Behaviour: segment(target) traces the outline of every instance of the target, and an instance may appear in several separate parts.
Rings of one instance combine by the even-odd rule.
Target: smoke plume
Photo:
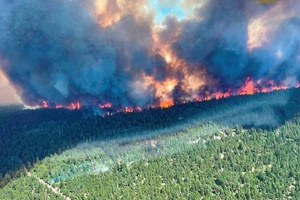
[[[151,1],[99,0],[89,0],[85,1],[75,0],[64,1],[60,0],[26,0],[22,1],[6,0],[0,2],[0,58],[2,70],[18,92],[25,104],[36,106],[47,104],[47,106],[67,106],[75,102],[85,106],[104,105],[111,104],[114,108],[143,107],[154,105],[165,106],[164,102],[174,103],[197,99],[204,99],[242,93],[251,93],[275,88],[296,87],[300,79],[300,2],[293,0],[287,0],[269,4],[261,4],[248,0],[221,0],[186,1],[175,4],[192,12],[177,17],[175,11],[163,15],[163,19],[159,23],[156,16],[161,16],[171,2],[165,1],[162,11],[151,6]]]

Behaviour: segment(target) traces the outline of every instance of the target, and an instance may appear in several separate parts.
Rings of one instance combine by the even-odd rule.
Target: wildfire
[[[277,86],[274,81],[270,80],[271,81],[268,81],[269,88],[272,88],[267,91],[268,92],[276,90],[283,90],[284,88],[284,90],[288,89],[288,86]],[[296,87],[298,87],[297,85]]]
[[[250,77],[247,77],[247,79],[244,87],[243,87],[239,90],[238,94],[243,95],[247,94],[251,94],[251,95],[255,93],[256,92],[258,92],[257,88],[255,88],[253,84],[253,80],[250,79]]]
[[[141,112],[142,110],[142,108],[140,107],[136,107],[136,111],[137,111]]]
[[[138,112],[142,111],[142,108],[140,107],[126,107],[122,110],[124,111],[122,112],[131,113],[135,111],[140,111]]]
[[[79,82],[73,87],[73,83],[48,81],[55,84],[55,89],[68,96],[63,101],[70,101],[70,98],[81,95],[81,91],[75,95],[71,95],[73,88],[88,82],[90,87],[82,87],[88,95],[80,100],[76,99],[61,105],[54,104],[57,98],[50,98],[44,97],[43,101],[37,100],[36,104],[44,108],[66,108],[72,110],[80,109],[88,102],[96,103],[92,107],[112,112],[129,112],[140,111],[147,106],[167,108],[177,103],[185,103],[189,101],[200,101],[225,98],[236,95],[251,95],[261,92],[267,92],[289,88],[285,85],[272,80],[258,80],[248,77],[243,80],[237,80],[240,86],[239,88],[235,85],[230,88],[225,88],[218,83],[230,84],[216,77],[227,77],[228,72],[223,76],[214,76],[227,70],[209,70],[211,66],[203,66],[214,62],[213,49],[209,50],[209,55],[197,57],[199,47],[208,48],[219,48],[219,44],[215,47],[210,47],[216,38],[227,38],[227,30],[224,35],[217,33],[211,38],[202,37],[198,32],[205,30],[207,26],[205,18],[210,19],[210,16],[196,12],[193,16],[193,23],[187,23],[191,19],[187,17],[182,20],[170,17],[160,24],[152,21],[155,17],[148,0],[96,0],[94,5],[89,7],[103,35],[103,41],[115,41],[109,51],[104,51],[105,57],[84,56],[84,66],[88,66],[97,60],[96,67],[91,67],[84,76],[84,81]],[[271,51],[276,60],[284,61],[287,56],[288,52],[281,43],[272,43],[277,34],[270,34],[276,31],[282,22],[289,17],[297,16],[297,13],[290,12],[283,0],[263,12],[257,12],[257,14],[245,13],[246,25],[242,30],[247,29],[242,38],[247,35],[247,45],[249,53],[258,48]],[[113,63],[116,73],[102,73],[105,81],[113,86],[118,85],[118,81],[123,80],[120,87],[128,87],[121,91],[127,91],[116,95],[114,94],[119,91],[119,87],[109,88],[113,91],[114,95],[94,91],[94,85],[101,86],[101,82],[94,81],[93,79],[89,82],[88,78],[93,75],[94,70]],[[82,52],[89,51],[83,55],[92,55],[103,47],[96,44],[91,46],[92,40],[82,47],[89,47]],[[136,24],[139,30],[126,30],[128,24],[121,24],[125,16],[131,16],[134,21],[128,21]],[[199,1],[192,0],[181,2],[185,6],[196,8]],[[124,101],[118,95],[126,95],[127,101],[133,103],[124,108],[119,107]],[[109,95],[118,97],[117,103],[105,102],[110,100]],[[135,61],[135,57],[141,60],[149,60],[149,66]],[[146,50],[147,59],[137,53],[141,50]],[[255,0],[261,3],[269,3],[277,0]],[[144,31],[147,33],[139,40],[139,33]],[[104,62],[107,52],[107,58],[117,62]],[[134,54],[126,49],[132,45]],[[115,39],[111,31],[120,37]],[[126,72],[126,76],[121,78],[123,70]],[[207,63],[201,60],[210,57]],[[111,76],[116,74],[117,79],[111,79]],[[71,50],[74,46],[70,45],[66,50]],[[195,46],[197,50],[188,51]],[[216,2],[207,0],[207,4]],[[224,40],[220,39],[218,43],[222,44]],[[204,19],[204,24],[197,24]],[[143,105],[143,107],[137,107],[132,105]],[[131,44],[137,40],[137,45]],[[64,76],[58,78],[65,80]],[[201,43],[208,38],[207,42]],[[227,24],[228,19],[224,17]],[[115,64],[124,62],[126,64]],[[123,27],[124,32],[120,31]],[[249,12],[246,8],[245,12]],[[202,28],[198,30],[198,26]],[[132,72],[132,75],[127,75]]]
[[[252,95],[256,93],[265,93],[277,90],[285,90],[289,88],[288,86],[277,84],[272,80],[267,81],[269,82],[264,82],[264,84],[262,80],[255,81],[249,77],[247,77],[244,84],[238,89],[234,92],[232,88],[228,88],[227,90],[223,92],[219,91],[205,96],[199,97],[199,96],[191,100],[197,102],[205,101],[206,100],[228,98],[226,97],[241,95]],[[172,98],[161,98],[158,104],[150,105],[153,107],[167,108],[173,106],[175,103]],[[79,102],[75,102],[68,105],[69,106],[57,105],[53,108],[66,108],[72,110],[81,109],[83,105]],[[144,108],[136,106],[134,107],[126,107],[120,110],[116,109],[117,112],[122,112],[131,113],[136,111],[140,112]],[[99,109],[104,109],[113,108],[113,103],[107,103],[103,104],[98,104]],[[51,108],[50,104],[46,101],[41,101],[41,107],[46,108]],[[185,104],[188,100],[183,100],[180,102],[175,102],[178,103]],[[298,84],[294,87],[300,87],[300,84]],[[104,116],[111,115],[111,114],[106,114]]]
[[[132,107],[125,107],[123,111],[127,113],[129,113],[134,112],[134,108]]]
[[[49,108],[49,106],[48,102],[44,101],[42,101],[42,107],[45,108]]]
[[[103,109],[107,108],[111,108],[112,107],[112,103],[107,103],[103,104],[99,104],[99,108]]]
[[[231,91],[232,92],[231,88],[230,90],[229,88],[228,91],[224,93],[220,92],[216,93],[216,97],[215,98],[217,99],[226,98],[232,95]]]
[[[81,108],[81,104],[78,102],[74,103],[71,103],[67,108],[71,110],[80,109]]]
[[[285,90],[289,88],[288,86],[282,85],[276,85],[275,81],[271,80],[270,80],[264,85],[262,84],[260,80],[256,82],[255,82],[249,77],[248,77],[245,83],[244,87],[242,87],[239,91],[238,95],[252,94],[257,93],[265,93],[277,90]],[[298,87],[297,85],[296,87]]]
[[[158,105],[162,108],[166,108],[170,107],[174,105],[174,101],[172,100],[162,100],[161,102],[160,100],[160,105]]]

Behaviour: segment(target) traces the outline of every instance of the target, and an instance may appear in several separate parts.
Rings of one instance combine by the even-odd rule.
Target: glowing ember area
[[[81,109],[82,107],[80,102],[73,103],[69,103],[71,104],[65,106],[61,105],[53,105],[46,101],[42,101],[42,106],[40,107],[45,108],[54,108],[58,109],[62,108],[71,109],[69,110]]]
[[[142,112],[142,108],[140,107],[136,107],[135,110],[140,112],[141,110]]]
[[[176,104],[197,101],[225,98],[236,95],[247,95],[294,87],[300,82],[300,37],[300,1],[290,0],[226,0],[226,2],[214,0],[163,1],[153,0],[96,0],[84,1],[78,0],[66,1],[56,0],[50,1],[37,0],[33,1],[0,1],[0,61],[2,74],[17,91],[23,103],[33,107],[79,109],[87,107],[101,111],[98,113],[132,112],[151,107],[167,108]]]
[[[224,93],[219,92],[217,94],[216,92],[215,98],[217,99],[226,98],[232,95],[231,90],[232,89],[228,89],[228,91]]]
[[[67,108],[71,110],[80,109],[81,108],[81,104],[78,102],[74,103],[71,103]]]
[[[174,104],[173,100],[161,100],[160,103],[159,107],[160,106],[162,108],[167,108],[174,105]]]
[[[134,112],[134,108],[126,107],[124,108],[124,112],[131,113],[129,112]]]
[[[111,108],[112,107],[112,103],[107,103],[103,104],[99,104],[99,108],[103,109],[107,108]]]
[[[126,107],[122,110],[120,110],[127,113],[131,113],[136,111],[137,112],[143,111],[142,110],[142,108],[140,107]]]
[[[218,99],[227,98],[231,96],[244,95],[252,95],[256,93],[263,93],[270,92],[278,90],[284,90],[289,88],[288,86],[276,85],[275,81],[271,80],[266,83],[267,84],[262,84],[262,81],[254,81],[249,77],[247,77],[242,87],[238,89],[234,92],[230,87],[227,91],[223,92],[218,92],[203,96],[192,99],[191,101],[198,102],[214,99]],[[122,109],[118,109],[113,107],[112,103],[107,103],[103,104],[98,104],[100,109],[112,109],[118,112],[122,112],[131,113],[136,111],[139,112],[143,110],[143,108],[138,106],[134,107],[126,107]],[[48,102],[42,100],[42,108],[66,108],[71,110],[80,109],[83,107],[79,102],[75,103],[71,103],[71,104],[67,106],[57,105],[54,107],[49,106]],[[160,99],[158,104],[154,104],[146,106],[145,108],[149,108],[150,106],[154,108],[160,107],[161,108],[167,108],[175,105],[175,104],[173,99]],[[184,104],[189,101],[185,100],[176,103]],[[300,83],[294,87],[300,88]],[[112,114],[110,112],[103,115],[104,116]]]
[[[45,101],[42,101],[42,107],[45,108],[49,108],[49,104]]]
[[[275,84],[275,82],[271,80],[267,82],[265,88],[262,84],[261,81],[257,81],[255,82],[249,77],[248,76],[245,82],[242,87],[235,92],[231,91],[233,90],[229,88],[227,92],[219,92],[212,94],[211,95],[197,98],[196,99],[195,101],[201,101],[215,99],[228,98],[226,97],[241,95],[252,95],[256,93],[263,93],[270,92],[278,90],[285,90],[289,88],[290,87],[284,86],[280,86]],[[299,83],[298,85],[294,87],[299,88],[300,86],[300,84]]]
[[[249,94],[254,94],[255,92],[259,92],[258,91],[255,87],[254,89],[253,81],[249,78],[251,77],[247,77],[247,79],[244,87],[242,87],[238,93],[238,94],[242,95]]]
[[[56,105],[55,108],[58,109],[59,109],[64,107],[61,105]]]
[[[252,94],[262,92],[264,93],[273,91],[277,90],[281,90],[288,89],[288,87],[286,86],[277,86],[273,80],[268,81],[265,87],[263,87],[259,82],[261,81],[259,81],[254,84],[253,80],[249,79],[251,78],[249,76],[246,81],[245,86],[240,90],[238,94],[241,95],[248,94]]]

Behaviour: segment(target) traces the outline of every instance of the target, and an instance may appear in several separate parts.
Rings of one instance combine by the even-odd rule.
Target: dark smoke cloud
[[[274,7],[274,4],[270,5],[264,5],[256,4],[252,1],[240,0],[242,1],[226,0],[222,1],[214,0],[209,0],[196,12],[196,18],[182,22],[181,27],[182,27],[177,41],[173,43],[173,51],[180,57],[193,64],[201,63],[205,65],[209,73],[219,81],[219,85],[223,87],[240,87],[247,76],[257,79],[269,79],[286,80],[296,72],[299,73],[299,23],[300,11],[299,13],[300,4],[294,1],[284,1],[282,4],[284,8],[278,13],[273,13],[273,16],[268,16],[267,20],[273,17],[277,14],[289,15],[291,11],[299,15],[279,22],[280,23],[271,35],[267,35],[269,42],[262,47],[250,51],[247,45],[248,37],[248,26],[251,21],[267,12]],[[282,52],[282,58],[276,57],[276,51],[280,49]],[[266,21],[265,25],[266,27],[269,21]]]
[[[196,10],[192,18],[179,21],[175,16],[168,16],[164,22],[164,29],[159,32],[160,40],[169,45],[174,54],[186,61],[188,65],[175,70],[167,64],[165,58],[153,49],[157,48],[153,39],[153,18],[139,18],[132,15],[129,11],[111,26],[104,28],[99,25],[98,20],[107,16],[100,15],[96,18],[90,14],[95,2],[91,0],[87,1],[73,0],[68,1],[54,0],[25,0],[21,1],[8,0],[0,2],[0,54],[2,62],[2,69],[17,89],[25,103],[31,105],[40,105],[43,99],[50,103],[66,105],[75,101],[79,101],[87,105],[93,105],[100,103],[112,102],[116,106],[148,106],[157,100],[155,94],[156,88],[153,84],[144,85],[143,76],[152,76],[154,80],[163,81],[169,76],[179,78],[177,86],[171,91],[176,102],[189,96],[184,78],[183,68],[191,74],[200,74],[207,73],[206,84],[199,88],[199,95],[209,92],[227,88],[239,88],[248,76],[257,80],[261,79],[266,80],[274,79],[279,82],[286,82],[292,86],[300,79],[299,63],[300,59],[300,3],[290,0],[268,5],[260,5],[248,0],[210,0],[202,1],[203,5]],[[272,30],[267,33],[268,41],[264,41],[263,45],[249,50],[249,24],[266,13],[277,7],[281,8],[277,14],[288,16],[276,21],[280,24],[271,26]],[[116,0],[107,5],[110,16],[122,11]],[[273,16],[265,16],[266,25]],[[134,0],[133,9],[138,4]],[[289,16],[290,12],[296,14]]]
[[[86,104],[94,104],[98,102],[112,102],[116,105],[124,106],[131,105],[144,106],[154,100],[153,88],[148,88],[132,93],[135,89],[133,83],[138,80],[143,74],[151,75],[158,65],[158,78],[163,79],[165,75],[163,60],[156,55],[151,55],[148,49],[152,46],[151,27],[146,21],[138,22],[131,16],[126,16],[109,28],[101,28],[84,7],[76,1],[65,1],[55,0],[53,1],[37,1],[7,2],[6,16],[2,16],[1,32],[7,32],[1,36],[0,50],[2,55],[8,62],[3,68],[6,73],[14,84],[21,87],[20,92],[25,103],[34,104],[44,100],[58,104],[66,104],[73,101],[80,101]]]

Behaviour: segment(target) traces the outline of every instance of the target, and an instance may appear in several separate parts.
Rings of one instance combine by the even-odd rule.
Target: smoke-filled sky
[[[24,103],[33,106],[46,104],[53,106],[58,105],[67,106],[77,101],[82,105],[103,105],[110,102],[115,108],[156,105],[163,101],[177,102],[210,96],[217,93],[239,93],[249,79],[257,87],[280,86],[292,87],[298,84],[300,76],[300,33],[300,2],[296,0],[282,0],[274,3],[260,4],[253,0],[119,0],[22,0],[1,0],[0,5],[0,55],[1,69]],[[0,100],[15,102],[13,91],[0,75]]]
[[[18,104],[20,103],[20,99],[16,93],[15,89],[13,88],[3,73],[0,70],[0,105]]]

